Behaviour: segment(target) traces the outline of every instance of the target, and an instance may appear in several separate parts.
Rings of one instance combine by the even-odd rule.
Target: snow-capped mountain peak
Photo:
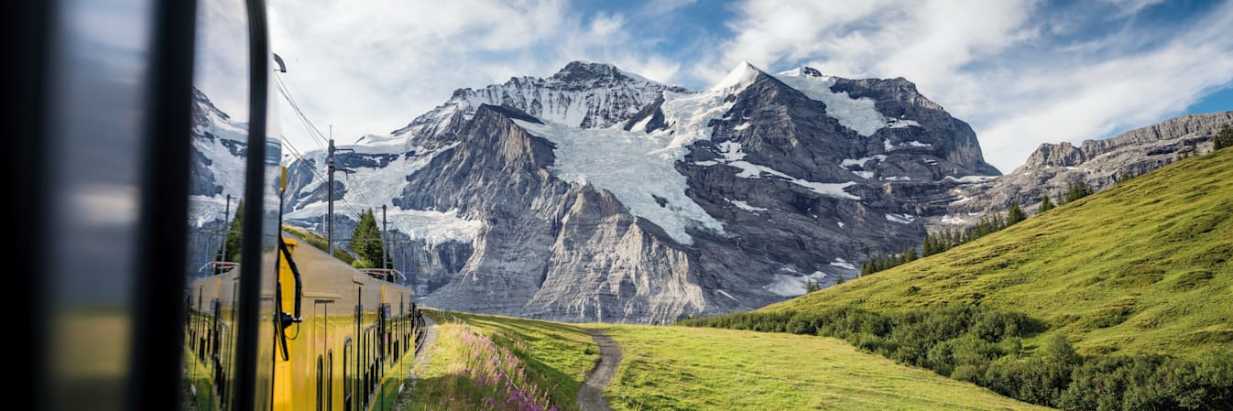
[[[610,64],[573,61],[548,78],[526,77],[515,77],[504,83],[491,85],[478,89],[464,88],[455,91],[447,102],[416,118],[404,128],[394,131],[394,135],[407,137],[436,136],[450,123],[471,118],[482,104],[514,108],[543,120],[571,127],[592,128],[605,128],[623,121],[667,92],[683,93],[688,91],[680,87],[665,85],[628,72]]]
[[[714,91],[732,93],[740,90],[755,82],[759,75],[764,75],[765,73],[748,61],[742,61],[729,71],[725,77],[713,85],[709,90]]]

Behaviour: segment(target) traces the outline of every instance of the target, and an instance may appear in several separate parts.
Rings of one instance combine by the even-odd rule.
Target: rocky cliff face
[[[956,187],[953,191],[954,199],[943,215],[930,220],[939,225],[967,223],[987,213],[1004,211],[1012,201],[1017,201],[1031,209],[1035,208],[1046,193],[1056,202],[1063,195],[1072,182],[1084,182],[1096,191],[1109,187],[1119,179],[1140,175],[1164,166],[1184,156],[1202,154],[1212,151],[1214,135],[1225,125],[1233,126],[1233,112],[1181,116],[1155,125],[1129,131],[1109,139],[1085,141],[1076,146],[1069,143],[1043,144],[1029,156],[1024,165],[1003,177],[979,183]]]
[[[973,130],[924,97],[906,79],[854,80],[831,77],[809,67],[772,75],[744,63],[709,90],[695,91],[659,84],[601,63],[572,63],[550,78],[515,78],[504,84],[457,91],[448,101],[389,136],[368,136],[338,160],[357,171],[335,186],[343,216],[386,203],[393,235],[394,258],[426,303],[444,308],[579,321],[667,322],[683,316],[753,308],[803,293],[809,280],[825,285],[855,274],[855,265],[871,253],[903,248],[923,238],[925,216],[943,212],[958,185],[995,176],[998,171],[984,162]],[[317,229],[324,211],[324,183],[309,171],[320,164],[322,153],[308,153],[305,160],[291,166],[290,222]]]

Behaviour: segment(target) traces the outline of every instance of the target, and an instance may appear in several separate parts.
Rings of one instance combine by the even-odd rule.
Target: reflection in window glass
[[[249,95],[248,27],[244,0],[206,0],[199,3],[192,109],[192,138],[188,239],[188,259],[186,291],[190,302],[185,320],[190,331],[183,368],[182,408],[198,410],[225,409],[231,398],[236,370],[237,304],[243,241],[245,172],[248,149]]]

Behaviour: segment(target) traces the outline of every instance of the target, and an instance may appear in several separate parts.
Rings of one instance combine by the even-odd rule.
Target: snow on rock
[[[741,301],[725,291],[721,289],[717,289],[716,291],[717,293],[722,295],[739,303]]]
[[[392,207],[387,209],[387,217],[392,230],[406,235],[415,240],[425,240],[430,244],[437,244],[450,241],[470,242],[477,238],[483,227],[483,222],[459,217],[457,210],[446,211],[403,209]],[[285,215],[286,219],[320,219],[327,211],[327,205],[322,202],[317,202]],[[355,205],[348,202],[335,202],[335,213],[339,215],[355,216],[368,209],[368,207]]]
[[[785,297],[793,297],[803,295],[808,291],[807,286],[810,280],[820,283],[828,274],[816,270],[814,273],[802,276],[783,274],[774,274],[774,280],[764,288],[774,294]]]
[[[828,115],[838,120],[840,124],[866,137],[871,136],[880,129],[890,126],[892,123],[876,109],[874,100],[869,98],[851,98],[846,92],[838,93],[830,89],[836,82],[835,77],[814,75],[803,69],[799,69],[780,73],[775,77],[780,81],[801,92],[811,99],[824,103]]]
[[[856,266],[842,258],[835,258],[830,264],[830,265],[842,268],[849,270],[856,270]]]
[[[739,169],[736,177],[743,178],[761,178],[764,174],[782,178],[792,183],[809,189],[821,195],[836,198],[850,200],[860,200],[860,198],[845,191],[846,188],[856,184],[855,182],[833,183],[824,183],[814,182],[794,177],[769,167],[748,162],[744,160],[745,156],[740,143],[728,141],[718,145],[723,160],[716,164],[724,164]]]
[[[900,119],[891,119],[886,126],[889,128],[897,128],[918,127],[922,126],[917,122],[912,120]]]
[[[884,147],[885,151],[890,151],[906,149],[911,148],[923,148],[928,149],[932,148],[932,144],[925,143],[918,141],[908,141],[897,145],[892,143],[888,140],[884,140]]]
[[[700,227],[723,233],[723,224],[710,215],[699,205],[686,195],[687,178],[675,169],[675,162],[679,156],[671,146],[673,142],[668,134],[627,132],[616,127],[601,129],[580,129],[549,122],[538,124],[514,119],[516,124],[534,135],[547,139],[556,145],[553,173],[563,180],[592,185],[612,193],[635,215],[647,219],[662,228],[675,240],[684,244],[692,244],[692,237],[685,231],[688,226]],[[665,201],[662,207],[656,197]]]
[[[384,143],[390,141],[398,141],[398,147],[402,146],[403,141],[392,139],[373,141],[366,136],[367,143],[344,147],[354,149],[355,153],[339,154],[340,160],[353,156],[388,156],[393,159],[384,164],[362,162],[348,167],[353,173],[337,173],[336,180],[344,189],[344,194],[335,200],[335,213],[355,218],[361,212],[368,209],[379,210],[383,204],[388,206],[387,215],[393,229],[401,232],[415,239],[424,239],[434,242],[451,240],[468,241],[474,238],[482,226],[482,222],[463,220],[454,211],[446,212],[427,210],[405,210],[393,205],[393,199],[398,198],[406,184],[406,177],[426,167],[436,156],[457,146],[457,142],[434,149],[414,147],[405,153]],[[291,220],[318,220],[328,212],[326,201],[318,201],[300,207],[286,214],[285,218]],[[312,191],[325,183],[322,173],[312,175],[312,180],[300,191]],[[314,151],[305,154],[306,158],[314,160],[318,164],[324,164],[324,152]]]
[[[957,177],[950,176],[946,176],[945,179],[946,180],[958,183],[963,183],[967,184],[978,183],[989,181],[997,178],[997,176],[972,175],[970,176]]]
[[[912,215],[908,214],[886,214],[885,218],[889,221],[902,224],[910,224],[914,221],[916,217]]]
[[[762,70],[757,68],[747,61],[743,61],[735,67],[722,79],[711,87],[709,91],[725,94],[732,94],[744,88],[753,83],[759,74],[763,74]]]
[[[840,165],[843,167],[850,167],[854,166],[865,167],[866,163],[870,161],[875,159],[879,161],[885,161],[888,156],[881,154],[872,156],[858,159],[848,159],[842,160]]]
[[[752,212],[759,212],[766,211],[769,209],[753,206],[748,203],[744,201],[738,200],[726,200],[730,203],[741,209]]]

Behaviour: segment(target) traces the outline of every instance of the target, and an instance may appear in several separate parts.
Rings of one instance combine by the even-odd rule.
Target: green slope
[[[526,409],[535,407],[578,410],[575,395],[598,359],[598,348],[587,333],[588,328],[606,333],[618,343],[623,357],[615,376],[603,394],[615,410],[693,410],[888,409],[955,409],[978,410],[1040,409],[968,383],[948,379],[928,371],[901,365],[873,354],[861,352],[839,339],[687,327],[598,324],[568,324],[503,317],[440,312],[430,314],[438,322],[436,340],[428,349],[430,359],[416,368],[417,379],[401,400],[399,409],[418,410]],[[530,403],[512,400],[506,381],[532,399]],[[496,369],[487,364],[501,363]]]
[[[621,347],[624,359],[605,394],[614,410],[783,410],[806,409],[875,410],[936,409],[957,410],[1013,410],[1042,408],[1004,397],[969,383],[948,379],[926,370],[904,366],[879,356],[859,351],[839,339],[715,329],[666,326],[594,325],[613,337]]]
[[[1031,345],[1055,335],[1066,335],[1083,354],[1163,354],[1195,358],[1214,352],[1228,353],[1233,342],[1233,149],[1207,156],[1185,160],[1043,214],[953,250],[765,308],[761,312],[815,312],[834,307],[853,305],[876,312],[904,312],[964,302],[1028,314],[1049,326],[1044,334],[1027,343]]]

